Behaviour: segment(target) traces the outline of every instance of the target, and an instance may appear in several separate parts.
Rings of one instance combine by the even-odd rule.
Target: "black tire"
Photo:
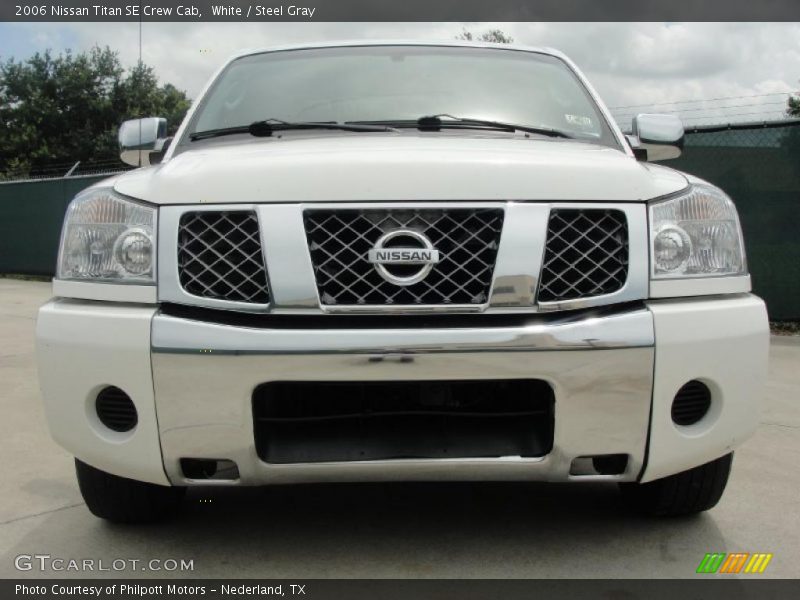
[[[162,486],[121,477],[107,473],[75,459],[76,472],[80,490],[87,507],[97,517],[118,523],[149,523],[165,519],[177,513],[186,491],[185,487]]]
[[[718,503],[726,486],[731,468],[733,453],[705,464],[677,474],[643,484],[633,483],[621,483],[620,487],[625,499],[631,507],[638,512],[653,516],[676,516],[694,514],[711,509]]]

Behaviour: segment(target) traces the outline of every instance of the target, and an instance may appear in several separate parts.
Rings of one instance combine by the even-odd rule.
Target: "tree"
[[[788,99],[787,111],[787,115],[792,117],[796,117],[800,118],[800,96],[790,96]]]
[[[172,131],[176,130],[189,106],[189,100],[184,93],[170,84],[160,85],[151,67],[141,63],[126,71],[121,64],[117,53],[108,48],[96,47],[87,52],[75,54],[69,51],[54,57],[49,50],[35,55],[24,61],[8,60],[0,64],[0,176],[24,176],[34,170],[58,163],[63,164],[78,161],[105,160],[118,158],[116,134],[119,124],[126,119],[144,116],[165,116]]]
[[[501,29],[494,29],[486,31],[476,36],[471,32],[466,29],[463,29],[462,33],[455,37],[458,39],[468,41],[478,41],[494,43],[510,44],[514,42],[513,37],[504,33]]]
[[[782,146],[790,155],[795,156],[800,155],[800,126],[796,125],[786,128],[785,134],[782,141]],[[787,104],[786,115],[791,118],[800,118],[800,96],[790,96]]]

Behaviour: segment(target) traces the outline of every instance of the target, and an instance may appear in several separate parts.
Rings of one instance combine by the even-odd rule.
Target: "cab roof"
[[[568,60],[564,54],[554,48],[529,46],[517,44],[496,43],[460,40],[421,40],[351,40],[297,43],[260,48],[243,49],[230,57],[229,61],[247,56],[271,52],[293,50],[330,48],[343,47],[404,46],[466,47],[473,48],[486,48],[510,50],[530,52],[548,55]]]

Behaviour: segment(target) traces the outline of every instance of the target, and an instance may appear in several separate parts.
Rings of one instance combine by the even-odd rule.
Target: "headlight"
[[[747,271],[742,234],[735,205],[720,189],[707,185],[694,185],[688,193],[682,196],[654,203],[650,206],[651,250],[652,275],[654,279],[745,275]]]
[[[65,218],[59,254],[57,275],[59,279],[102,281],[121,283],[154,284],[155,236],[156,208],[123,198],[108,188],[96,188],[79,195],[69,205]]]

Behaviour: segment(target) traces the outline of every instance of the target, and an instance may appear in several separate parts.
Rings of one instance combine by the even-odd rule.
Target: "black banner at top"
[[[290,0],[153,0],[142,2],[130,0],[3,0],[0,4],[0,21],[81,21],[110,22],[114,21],[177,22],[207,21],[248,22],[438,22],[589,21],[622,22],[800,21],[800,0]]]

